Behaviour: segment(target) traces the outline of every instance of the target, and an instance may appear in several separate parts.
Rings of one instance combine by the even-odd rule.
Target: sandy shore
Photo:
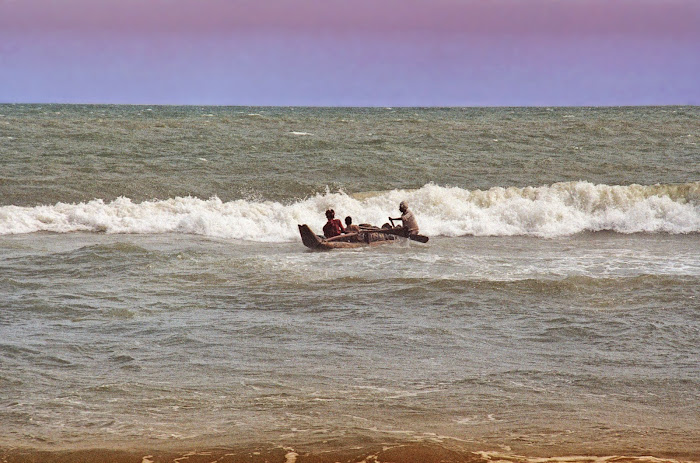
[[[439,445],[425,444],[406,444],[388,447],[380,446],[333,451],[307,452],[290,448],[247,448],[243,449],[215,448],[205,450],[171,451],[108,450],[104,449],[52,451],[45,451],[22,449],[0,449],[0,462],[5,463],[201,463],[528,463],[664,463],[697,462],[698,458],[686,459],[666,459],[647,456],[574,456],[543,458],[530,458],[522,456],[485,452],[472,452],[449,449]]]

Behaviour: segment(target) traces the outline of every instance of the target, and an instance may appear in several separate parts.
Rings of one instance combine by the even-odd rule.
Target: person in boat
[[[352,220],[351,216],[347,216],[345,219],[346,226],[345,227],[345,232],[347,233],[351,233],[355,232],[359,233],[361,231],[359,226],[354,224],[352,224]]]
[[[323,231],[325,238],[329,238],[340,235],[346,231],[342,224],[340,220],[335,218],[335,213],[333,209],[330,209],[325,212],[327,219],[327,223],[323,226]]]
[[[402,228],[407,231],[410,235],[414,235],[419,233],[419,228],[417,222],[413,213],[409,210],[408,205],[406,201],[402,201],[399,206],[399,209],[402,214],[400,218],[390,218],[391,221],[396,220],[402,220]]]

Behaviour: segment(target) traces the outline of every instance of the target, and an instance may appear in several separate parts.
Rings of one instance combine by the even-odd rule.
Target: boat
[[[401,227],[387,229],[369,226],[360,226],[360,232],[349,233],[330,238],[324,238],[314,233],[307,224],[298,225],[302,241],[305,246],[313,250],[326,250],[348,248],[356,248],[374,246],[395,242],[400,237],[407,238],[425,243],[429,238],[422,235],[410,234]]]

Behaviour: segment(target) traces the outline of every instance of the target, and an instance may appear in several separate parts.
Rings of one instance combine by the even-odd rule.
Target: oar
[[[340,239],[353,237],[358,235],[360,233],[356,232],[352,232],[354,233],[350,233],[338,235],[330,238],[327,238],[323,241],[327,242],[340,240]]]
[[[412,240],[417,241],[422,243],[426,243],[429,241],[429,237],[423,235],[417,234],[409,234],[408,238]]]

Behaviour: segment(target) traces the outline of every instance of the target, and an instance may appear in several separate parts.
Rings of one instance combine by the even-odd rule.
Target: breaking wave
[[[324,210],[333,207],[340,218],[350,214],[356,223],[371,223],[379,225],[388,221],[388,216],[398,216],[397,204],[406,199],[419,220],[422,233],[433,236],[516,236],[557,237],[589,231],[612,231],[620,233],[662,233],[679,234],[700,232],[700,182],[679,184],[614,186],[579,182],[566,182],[547,186],[516,188],[495,187],[487,190],[472,190],[428,184],[416,190],[397,190],[349,195],[342,192],[328,192],[287,204],[269,201],[239,200],[224,202],[217,198],[180,197],[136,203],[125,197],[106,202],[100,199],[74,204],[61,203],[31,207],[0,206],[0,234],[17,234],[44,231],[60,233],[79,232],[131,233],[140,234],[183,233],[223,238],[270,242],[298,240],[297,224],[304,223],[319,231],[325,221]]]

